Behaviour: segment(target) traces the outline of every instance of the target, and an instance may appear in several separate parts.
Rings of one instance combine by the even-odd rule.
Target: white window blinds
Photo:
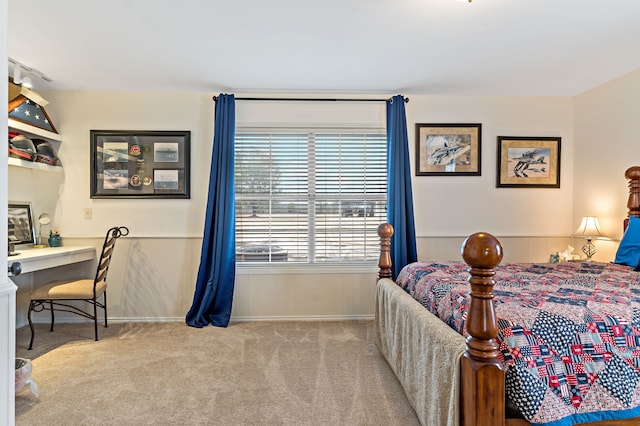
[[[379,250],[376,229],[379,224],[386,221],[386,134],[382,131],[290,131],[286,130],[250,131],[237,129],[235,145],[236,233],[237,262],[292,262],[311,263],[376,261]]]

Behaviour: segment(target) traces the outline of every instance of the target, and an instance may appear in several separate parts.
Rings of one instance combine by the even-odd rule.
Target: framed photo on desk
[[[30,202],[25,202],[9,201],[8,206],[8,232],[9,244],[17,245],[30,244],[35,244],[35,230],[33,220],[32,206]]]

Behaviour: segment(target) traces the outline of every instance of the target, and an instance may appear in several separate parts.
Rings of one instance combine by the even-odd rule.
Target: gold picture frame
[[[519,137],[497,136],[497,187],[510,188],[560,188],[561,142],[561,137]]]
[[[482,125],[478,123],[450,124],[434,124],[416,123],[415,127],[416,135],[416,176],[455,176],[460,175],[481,176],[481,133]]]

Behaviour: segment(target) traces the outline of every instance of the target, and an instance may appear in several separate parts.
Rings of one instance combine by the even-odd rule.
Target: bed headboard
[[[628,211],[628,217],[640,217],[640,166],[633,166],[626,170],[625,177],[628,181],[629,192],[627,205]],[[627,217],[624,221],[624,231],[627,227],[629,221]]]

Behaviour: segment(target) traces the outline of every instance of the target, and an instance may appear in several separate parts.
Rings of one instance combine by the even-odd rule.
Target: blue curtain
[[[405,103],[404,96],[396,95],[386,102],[388,156],[388,191],[387,220],[394,228],[394,234],[391,241],[392,269],[392,278],[395,279],[403,266],[417,260],[417,255],[412,193],[409,149],[406,122]]]
[[[220,94],[215,105],[215,122],[213,148],[202,250],[193,303],[186,317],[186,323],[190,326],[201,328],[209,324],[224,327],[228,325],[231,313],[235,278],[235,250],[234,155],[235,123],[235,95]]]

